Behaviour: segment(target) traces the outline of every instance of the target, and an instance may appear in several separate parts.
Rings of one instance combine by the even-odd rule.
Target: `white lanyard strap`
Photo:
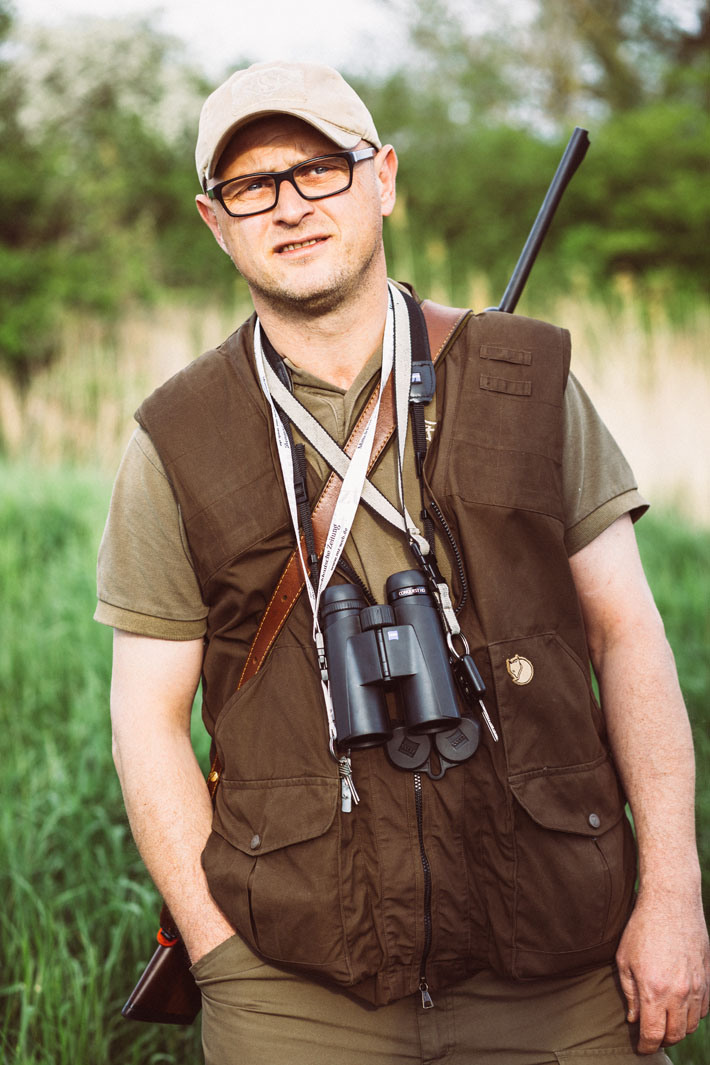
[[[321,591],[327,584],[334,571],[353,522],[365,479],[374,440],[374,433],[382,395],[381,389],[377,402],[363,434],[347,467],[343,472],[343,480],[327,535],[317,590],[313,588],[302,554],[301,561],[312,606],[316,615]],[[300,550],[298,513],[293,482],[293,463],[290,444],[270,390],[266,363],[264,359],[260,325],[257,321],[254,340],[255,357],[261,385],[270,407],[274,425],[277,445],[292,522]],[[391,344],[389,360],[383,359],[383,370],[384,384],[391,369]]]
[[[411,372],[411,346],[408,311],[403,297],[398,289],[391,285],[390,292],[392,309],[395,380],[395,410],[398,427],[403,427],[405,431],[398,431],[398,487],[401,513],[368,478],[364,480],[360,497],[388,523],[414,540],[424,556],[429,552],[429,546],[412,519],[404,503],[401,472],[405,449],[409,391]],[[307,409],[293,396],[269,365],[265,363],[265,375],[270,394],[276,404],[335,472],[344,480],[350,465],[351,460]],[[383,377],[380,387],[380,398],[386,381],[383,364]]]

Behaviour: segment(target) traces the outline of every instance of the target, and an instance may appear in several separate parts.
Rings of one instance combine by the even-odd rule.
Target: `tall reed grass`
[[[0,780],[0,935],[3,963],[0,978],[0,1060],[7,1065],[144,1065],[151,1063],[199,1061],[197,1032],[156,1031],[124,1022],[118,1012],[150,946],[157,913],[154,895],[131,840],[110,755],[110,729],[107,707],[111,654],[110,632],[92,621],[96,548],[111,486],[93,472],[42,471],[0,466],[0,632],[0,722],[4,764]]]
[[[681,320],[673,320],[664,304],[638,299],[631,286],[622,286],[608,299],[581,293],[542,307],[522,304],[525,313],[539,314],[570,329],[573,337],[573,367],[629,458],[642,490],[654,501],[674,507],[683,519],[702,524],[710,524],[710,483],[706,470],[710,436],[710,307],[699,302],[687,308]],[[70,317],[63,326],[59,360],[35,375],[24,392],[0,374],[0,447],[8,456],[39,464],[65,462],[96,465],[105,471],[114,472],[132,427],[132,413],[146,394],[203,350],[220,342],[250,313],[249,307],[236,303],[230,307],[161,306],[149,312],[132,312],[112,326]],[[494,301],[484,281],[477,281],[471,288],[470,305],[480,310]],[[433,296],[446,300],[440,285]]]

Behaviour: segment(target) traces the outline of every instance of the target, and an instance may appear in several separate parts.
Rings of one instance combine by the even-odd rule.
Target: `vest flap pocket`
[[[338,778],[290,778],[277,780],[236,782],[222,779],[218,788],[213,827],[223,837],[245,854],[256,857],[324,835],[334,822],[339,796]]]
[[[490,645],[489,650],[496,699],[505,749],[509,780],[522,783],[521,795],[543,787],[545,796],[558,786],[524,782],[559,772],[564,775],[593,769],[609,757],[603,737],[604,722],[601,712],[594,699],[588,662],[582,660],[566,642],[553,631],[539,635],[522,637]],[[536,585],[519,567],[517,588],[544,593],[544,584]]]
[[[613,955],[614,943],[628,914],[635,869],[635,851],[630,824],[624,814],[623,800],[612,762],[606,757],[585,763],[508,778],[516,801],[513,805],[513,826],[515,834],[512,911],[513,975],[523,978],[547,975],[605,961]]]
[[[624,814],[624,803],[616,774],[610,761],[606,759],[589,764],[525,774],[509,780],[510,787],[517,800],[534,822],[547,829],[592,837],[600,836],[616,825]]]

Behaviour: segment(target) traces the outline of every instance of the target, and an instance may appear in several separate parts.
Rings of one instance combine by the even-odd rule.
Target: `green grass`
[[[111,487],[86,473],[0,468],[0,632],[0,708],[4,755],[0,787],[0,936],[4,961],[0,994],[0,1059],[7,1065],[144,1065],[199,1062],[199,1025],[189,1031],[127,1022],[118,1013],[153,942],[158,910],[155,896],[131,840],[111,759],[108,696],[111,659],[111,632],[93,622],[96,552]]]
[[[118,1013],[151,948],[157,916],[157,899],[132,843],[111,761],[109,716],[110,632],[93,622],[95,557],[111,486],[90,471],[42,470],[0,464],[0,723],[3,753],[0,789],[0,936],[3,964],[0,986],[0,1060],[9,1065],[191,1065],[200,1061],[199,1025],[187,1030],[125,1022]],[[701,787],[698,804],[700,840],[706,871],[710,854],[710,705],[705,655],[710,639],[710,535],[675,526],[669,519],[647,517],[638,527],[642,551],[675,650],[694,727]],[[699,1065],[710,1060],[708,1026],[671,1052],[675,1065]]]

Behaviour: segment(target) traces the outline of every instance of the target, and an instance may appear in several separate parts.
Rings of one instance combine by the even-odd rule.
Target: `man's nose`
[[[280,183],[278,200],[274,210],[274,221],[281,221],[290,225],[296,224],[304,217],[313,212],[313,202],[303,198],[293,182],[285,180]]]

